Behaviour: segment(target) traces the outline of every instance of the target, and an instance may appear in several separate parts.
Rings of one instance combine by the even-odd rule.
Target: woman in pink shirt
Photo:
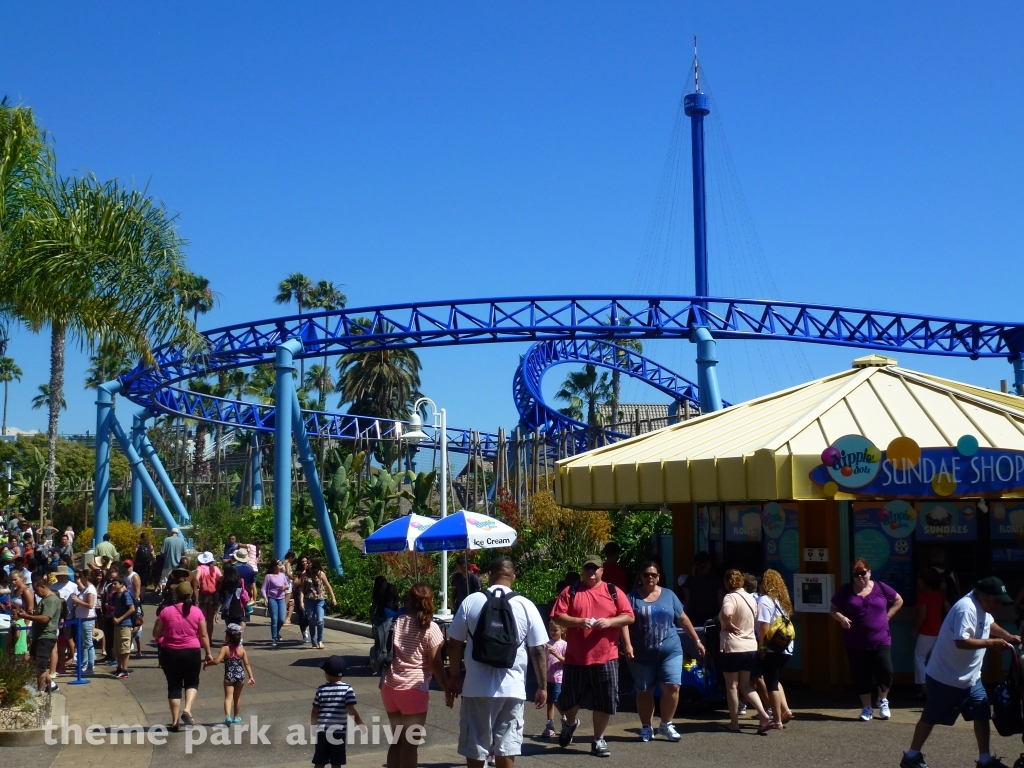
[[[174,604],[165,607],[159,614],[154,626],[153,635],[160,645],[160,662],[167,682],[169,707],[172,717],[171,732],[178,732],[181,722],[188,726],[194,725],[191,709],[197,695],[200,676],[204,662],[211,659],[212,655],[206,623],[201,609],[195,605],[192,585],[186,580],[174,587]],[[184,688],[185,701],[182,707],[182,692]],[[205,660],[200,652],[205,650]]]
[[[425,725],[429,699],[429,688],[432,675],[436,677],[442,689],[447,689],[447,679],[440,651],[444,638],[439,628],[433,621],[434,608],[433,591],[429,585],[419,582],[412,586],[406,596],[404,609],[393,621],[393,660],[386,670],[381,687],[382,699],[393,729],[400,725],[402,734],[407,734],[412,725]],[[387,768],[415,768],[418,764],[418,745],[403,737],[388,748]]]
[[[271,623],[272,644],[275,648],[280,641],[280,628],[285,621],[286,600],[291,588],[291,580],[283,569],[283,561],[275,560],[270,563],[268,572],[262,583],[261,592],[267,604]]]

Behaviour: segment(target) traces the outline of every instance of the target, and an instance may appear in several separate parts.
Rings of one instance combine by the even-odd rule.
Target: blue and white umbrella
[[[415,514],[410,514],[384,525],[364,540],[364,554],[410,551],[414,550],[415,542],[420,535],[437,522],[435,519]]]
[[[517,533],[514,529],[492,517],[464,510],[439,520],[416,540],[415,546],[418,551],[473,550],[514,546],[517,540]]]

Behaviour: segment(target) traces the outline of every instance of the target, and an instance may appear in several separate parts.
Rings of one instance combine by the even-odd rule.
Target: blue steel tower
[[[695,35],[694,42],[694,54],[695,91],[684,96],[684,113],[691,119],[691,133],[695,283],[695,295],[700,298],[709,296],[705,172],[704,143],[704,117],[710,113],[710,97],[700,90],[700,72]],[[698,370],[699,396],[702,414],[720,410],[722,405],[715,369],[717,363],[716,342],[701,318],[690,339],[698,348],[697,358]],[[706,303],[697,301],[697,305],[706,309]]]

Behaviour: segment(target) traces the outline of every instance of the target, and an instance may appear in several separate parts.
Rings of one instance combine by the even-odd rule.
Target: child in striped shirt
[[[334,655],[327,659],[321,666],[325,674],[326,682],[317,688],[314,698],[311,714],[311,725],[316,727],[317,739],[312,762],[315,768],[324,768],[328,763],[334,768],[346,764],[346,729],[347,717],[351,716],[359,727],[364,724],[356,708],[356,696],[351,686],[341,680],[345,667],[342,656]]]

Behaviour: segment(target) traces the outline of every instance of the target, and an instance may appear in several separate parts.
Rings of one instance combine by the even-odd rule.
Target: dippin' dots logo
[[[847,435],[839,438],[821,453],[821,459],[831,478],[840,486],[848,488],[860,488],[870,483],[878,475],[881,465],[881,451],[862,435]]]

